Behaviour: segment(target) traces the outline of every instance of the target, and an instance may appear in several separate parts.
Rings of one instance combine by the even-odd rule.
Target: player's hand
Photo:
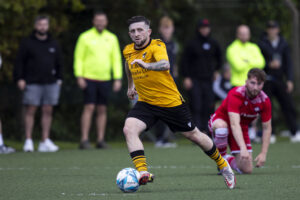
[[[20,79],[17,83],[18,88],[22,91],[25,89],[26,85],[26,81],[22,79]]]
[[[60,86],[62,85],[63,81],[60,79],[58,79],[56,83]]]
[[[136,88],[128,88],[127,95],[130,100],[134,100],[136,95],[137,95],[137,93],[135,89]]]
[[[77,83],[79,87],[79,88],[84,89],[87,87],[87,84],[84,78],[80,77],[77,78]]]
[[[241,149],[240,154],[242,160],[249,160],[250,159],[250,155],[247,149]]]
[[[113,84],[113,92],[119,92],[122,86],[122,81],[120,80],[115,80]]]
[[[192,82],[191,78],[185,78],[183,84],[183,85],[186,90],[190,90],[193,86],[193,82]]]
[[[281,64],[280,65],[280,61],[278,60],[272,60],[269,64],[270,68],[275,69],[279,69]]]
[[[294,87],[294,86],[293,82],[289,80],[289,81],[286,82],[287,86],[287,92],[290,93],[293,91]]]
[[[140,59],[135,59],[135,61],[134,59],[132,63],[131,61],[131,65],[136,64],[137,64],[141,67],[145,69],[148,69],[148,65],[150,64],[146,63]]]
[[[262,153],[260,153],[255,159],[254,161],[256,162],[256,167],[261,167],[265,164],[266,158],[266,154]]]

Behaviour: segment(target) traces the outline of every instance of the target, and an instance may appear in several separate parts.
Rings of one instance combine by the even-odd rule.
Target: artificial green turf
[[[114,143],[110,149],[81,151],[76,149],[69,149],[70,145],[66,148],[56,153],[18,153],[7,155],[0,155],[0,200],[14,200],[48,200],[61,199],[65,200],[90,199],[148,199],[155,200],[182,199],[209,199],[213,200],[224,199],[228,200],[235,199],[250,200],[267,199],[299,199],[300,193],[300,158],[299,154],[300,144],[292,144],[286,141],[282,141],[270,147],[267,163],[264,168],[254,169],[253,175],[237,175],[237,187],[233,190],[228,190],[223,181],[223,177],[216,175],[216,166],[199,148],[194,145],[184,142],[174,149],[155,149],[152,144],[146,145],[146,154],[151,171],[157,176],[154,183],[143,186],[135,193],[130,194],[122,193],[115,184],[116,174],[123,168],[133,166],[124,143],[120,144]],[[254,145],[255,156],[261,145]]]

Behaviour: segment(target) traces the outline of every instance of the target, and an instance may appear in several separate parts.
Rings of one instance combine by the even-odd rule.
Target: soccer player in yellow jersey
[[[178,90],[169,72],[170,67],[165,45],[162,41],[150,38],[151,32],[149,20],[142,16],[134,16],[128,20],[129,28],[129,35],[134,43],[127,45],[123,51],[124,56],[126,60],[125,65],[125,70],[127,74],[128,82],[128,90],[127,95],[132,100],[137,93],[139,98],[133,109],[129,112],[123,129],[129,151],[136,169],[140,172],[141,176],[139,181],[141,185],[152,182],[154,178],[153,174],[148,172],[144,148],[139,136],[142,131],[149,129],[153,126],[158,119],[167,124],[173,132],[180,131],[187,138],[199,146],[211,158],[216,161],[217,165],[225,180],[227,187],[231,189],[235,187],[235,177],[233,172],[226,160],[221,156],[212,140],[208,136],[197,129],[194,124],[189,110]]]

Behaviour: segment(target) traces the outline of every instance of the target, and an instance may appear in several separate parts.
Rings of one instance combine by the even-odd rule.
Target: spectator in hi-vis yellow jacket
[[[79,148],[82,149],[86,149],[90,148],[89,138],[88,137],[93,113],[96,108],[97,112],[96,120],[97,132],[97,141],[96,148],[105,148],[108,146],[104,141],[105,132],[107,117],[106,111],[107,107],[107,100],[111,87],[111,82],[113,79],[113,84],[112,88],[114,92],[118,92],[121,88],[122,71],[121,54],[118,40],[115,34],[112,33],[106,29],[108,22],[106,14],[102,12],[97,12],[94,14],[93,23],[94,27],[84,32],[80,35],[76,45],[74,56],[74,72],[77,79],[78,86],[84,91],[84,106],[81,118],[81,140]]]
[[[265,61],[259,47],[255,44],[249,41],[250,39],[250,28],[246,25],[238,25],[236,33],[237,39],[232,42],[228,47],[226,53],[226,57],[231,69],[231,82],[232,86],[240,86],[244,85],[247,78],[247,74],[250,69],[254,68],[258,68],[263,69],[265,65]]]

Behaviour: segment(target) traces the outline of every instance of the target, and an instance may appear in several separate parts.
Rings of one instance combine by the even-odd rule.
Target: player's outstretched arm
[[[262,123],[263,134],[262,135],[262,148],[260,153],[255,159],[256,163],[256,167],[260,167],[264,165],[266,160],[267,153],[270,142],[271,132],[272,132],[271,119],[269,121]]]
[[[230,124],[233,135],[236,141],[240,148],[240,155],[242,159],[246,159],[246,160],[250,158],[250,155],[247,149],[243,136],[242,130],[240,124],[240,114],[232,112],[229,112]]]
[[[156,71],[162,71],[169,70],[170,68],[170,66],[169,61],[163,59],[157,62],[150,63],[146,63],[140,59],[136,59],[130,64],[132,65],[136,63],[137,64],[143,68],[146,69]]]

